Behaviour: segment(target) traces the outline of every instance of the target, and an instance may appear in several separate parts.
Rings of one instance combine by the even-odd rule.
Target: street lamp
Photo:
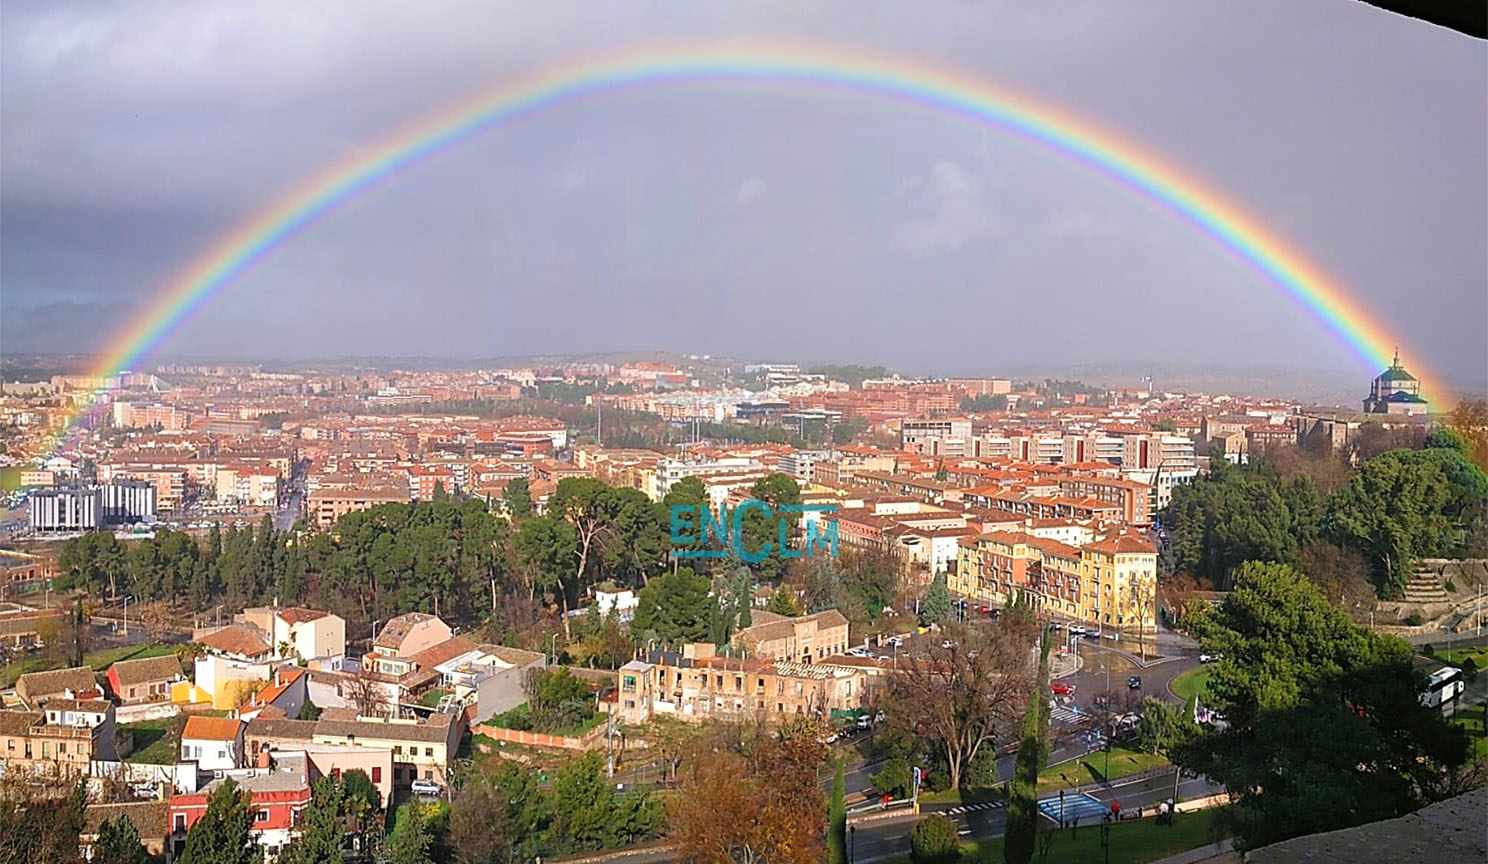
[[[848,864],[853,864],[854,859],[855,839],[856,825],[848,825],[848,837],[849,841],[848,852]]]
[[[1104,857],[1106,864],[1109,864],[1109,858],[1110,836],[1112,822],[1111,815],[1108,811],[1103,818],[1100,827],[1101,844],[1104,852]]]

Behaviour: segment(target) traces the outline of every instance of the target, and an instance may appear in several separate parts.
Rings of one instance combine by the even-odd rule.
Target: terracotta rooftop
[[[168,833],[169,800],[103,804],[92,804],[87,807],[84,814],[84,826],[81,833],[85,835],[97,835],[101,824],[122,815],[127,817],[134,826],[141,839],[164,838]]]
[[[223,741],[236,739],[241,722],[236,718],[195,715],[188,718],[181,736],[183,740],[216,740]]]
[[[16,689],[29,701],[68,690],[78,692],[93,689],[96,685],[93,671],[87,665],[62,669],[22,674],[16,683]]]
[[[278,611],[278,617],[287,623],[294,624],[317,620],[325,617],[329,614],[322,611],[309,609],[301,607],[288,607]]]
[[[225,627],[199,639],[200,643],[210,649],[224,653],[235,654],[248,657],[255,657],[269,653],[271,646],[260,636],[256,630],[245,625],[235,624]]]

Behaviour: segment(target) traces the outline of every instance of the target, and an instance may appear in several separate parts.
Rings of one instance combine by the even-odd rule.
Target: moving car
[[[1129,677],[1128,684],[1129,689],[1136,690],[1140,690],[1142,686],[1141,676],[1134,675]]]
[[[1075,624],[1070,624],[1067,631],[1072,635],[1083,635],[1086,633],[1086,629],[1083,625]]]
[[[1062,682],[1055,682],[1050,685],[1051,692],[1056,695],[1060,696],[1072,694],[1074,690],[1074,686],[1070,684]]]

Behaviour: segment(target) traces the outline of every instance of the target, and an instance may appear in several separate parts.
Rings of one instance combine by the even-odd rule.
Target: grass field
[[[1488,737],[1484,737],[1484,718],[1488,705],[1480,705],[1458,714],[1452,718],[1452,722],[1463,727],[1468,733],[1473,761],[1488,758]]]
[[[1195,813],[1180,815],[1173,826],[1158,826],[1153,819],[1125,821],[1113,826],[1110,833],[1109,861],[1113,864],[1143,864],[1181,852],[1211,845],[1219,839],[1215,810],[1206,810]],[[1076,832],[1060,831],[1050,842],[1046,859],[1036,852],[1034,860],[1055,864],[1089,864],[1106,861],[1099,828],[1085,827]],[[1000,864],[1004,861],[1002,838],[994,838],[986,841],[963,844],[962,864]],[[890,864],[908,864],[908,857],[890,859]]]
[[[83,654],[84,664],[99,672],[106,670],[110,665],[121,660],[140,659],[171,654],[174,650],[173,645],[128,645]],[[62,664],[44,657],[34,657],[21,662],[8,665],[0,673],[0,687],[12,687],[21,674],[56,668],[62,668]]]
[[[1079,758],[1050,766],[1040,773],[1037,789],[1039,793],[1106,780],[1115,780],[1167,765],[1168,761],[1163,757],[1122,747],[1114,747],[1109,756],[1109,777],[1104,776],[1108,762],[1106,753],[1098,751]]]
[[[1171,683],[1171,689],[1177,696],[1185,702],[1195,695],[1202,696],[1205,692],[1210,671],[1207,667],[1200,667],[1185,671],[1174,678]]]
[[[1448,649],[1438,648],[1434,657],[1444,663],[1460,667],[1467,659],[1471,658],[1479,669],[1483,669],[1488,662],[1488,647],[1480,646],[1480,647]]]
[[[130,724],[120,724],[119,729],[133,732],[135,741],[134,751],[124,761],[131,763],[156,764],[172,764],[179,760],[179,742],[173,733],[177,718],[165,718]]]

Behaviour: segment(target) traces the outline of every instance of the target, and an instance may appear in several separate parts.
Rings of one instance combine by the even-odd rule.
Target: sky
[[[1392,330],[1404,353],[1469,388],[1488,390],[1488,55],[1483,42],[1351,0],[1223,2],[754,2],[236,2],[126,3],[11,0],[0,6],[0,347],[6,353],[99,351],[207,246],[281,195],[372,141],[473,94],[551,66],[648,45],[694,45],[724,38],[801,41],[882,53],[1019,89],[1137,142],[1217,189],[1308,255]],[[695,82],[617,91],[565,103],[495,128],[370,190],[306,229],[213,298],[158,347],[161,353],[268,359],[358,355],[491,356],[655,349],[970,372],[1043,364],[1251,364],[1372,374],[1337,337],[1205,234],[1110,179],[996,128],[878,97],[780,85]]]

